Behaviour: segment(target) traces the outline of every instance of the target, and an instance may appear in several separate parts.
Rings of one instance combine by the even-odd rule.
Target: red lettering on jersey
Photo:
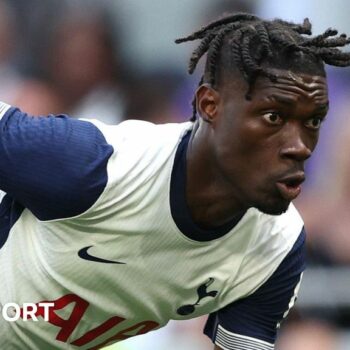
[[[53,301],[42,301],[36,304],[38,310],[33,314],[37,317],[44,317],[45,313],[45,308],[43,306],[39,306],[40,303],[54,303],[54,306],[49,308],[46,312],[48,312],[48,322],[53,325],[61,328],[56,337],[56,340],[67,343],[69,338],[81,320],[89,305],[89,302],[74,294],[69,294]],[[90,350],[96,350],[107,345],[112,342],[124,340],[133,336],[144,334],[159,327],[159,323],[152,321],[143,321],[128,328],[120,331],[113,336],[109,338],[99,345],[89,349]],[[105,333],[125,320],[125,318],[117,316],[113,316],[99,326],[89,331],[79,338],[75,340],[70,344],[80,347],[86,345]],[[75,304],[72,311],[68,319],[64,319],[57,315],[55,311],[60,310],[73,303]],[[28,312],[28,319],[32,319],[32,314]],[[23,310],[21,310],[21,317],[23,317]]]
[[[50,302],[54,302],[54,306],[49,309],[49,318],[48,322],[62,329],[59,332],[56,337],[56,340],[66,342],[80,321],[89,305],[89,303],[83,299],[76,295],[72,294],[68,294],[56,300]],[[72,303],[76,303],[74,307],[69,318],[67,319],[63,319],[54,312],[61,309]],[[44,308],[37,303],[37,310],[35,314],[36,317],[40,316],[44,318]],[[43,301],[44,303],[49,301]],[[23,314],[21,311],[21,316]]]
[[[100,349],[105,346],[106,346],[112,342],[117,341],[124,340],[129,338],[133,336],[144,334],[156,328],[160,325],[156,322],[152,321],[144,321],[139,323],[124,330],[120,331],[115,335],[102,343],[92,348],[87,349],[90,350],[96,350]],[[127,333],[138,329],[137,333],[131,334],[126,334]]]

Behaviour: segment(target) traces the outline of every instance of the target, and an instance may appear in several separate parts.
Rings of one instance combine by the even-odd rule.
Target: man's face
[[[320,126],[328,111],[328,97],[326,79],[321,76],[316,76],[275,69],[271,71],[279,76],[277,82],[272,82],[267,78],[258,78],[254,86],[251,101],[246,100],[247,84],[242,81],[234,84],[225,84],[219,91],[219,101],[217,107],[217,115],[212,125],[215,163],[221,178],[232,186],[232,192],[243,208],[255,207],[265,213],[275,215],[286,211],[291,201],[297,197],[301,190],[301,183],[305,180],[304,169],[304,163],[310,157],[316,146],[318,139]]]

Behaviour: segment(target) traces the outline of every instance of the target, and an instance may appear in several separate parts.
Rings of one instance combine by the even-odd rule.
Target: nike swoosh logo
[[[115,264],[127,264],[122,262],[116,261],[108,260],[93,256],[92,255],[88,253],[88,251],[92,246],[88,246],[83,248],[78,252],[78,256],[83,259],[86,260],[94,262],[102,263]]]

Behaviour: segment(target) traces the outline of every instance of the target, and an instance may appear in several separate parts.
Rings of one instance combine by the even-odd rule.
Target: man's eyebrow
[[[325,111],[327,112],[329,108],[329,103],[327,100],[327,103],[318,104],[316,107],[316,110],[321,112]]]

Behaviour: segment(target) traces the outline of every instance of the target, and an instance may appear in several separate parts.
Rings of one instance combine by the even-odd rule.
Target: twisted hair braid
[[[274,81],[277,77],[269,71],[268,67],[298,67],[311,72],[323,70],[324,63],[329,65],[342,67],[350,66],[350,53],[343,52],[338,48],[350,44],[350,38],[345,34],[338,35],[338,31],[330,28],[323,33],[311,38],[311,22],[306,18],[301,25],[279,19],[268,21],[251,14],[243,13],[238,13],[227,15],[211,23],[186,37],[176,39],[176,44],[201,39],[200,45],[194,50],[189,62],[188,72],[192,74],[195,70],[199,61],[203,55],[207,54],[205,71],[199,84],[208,83],[216,87],[222,70],[226,70],[233,66],[239,70],[250,86],[245,98],[249,99],[251,90],[257,77],[263,75]],[[196,102],[194,97],[192,104],[193,108],[192,121],[196,120]],[[299,64],[304,60],[306,64]]]

